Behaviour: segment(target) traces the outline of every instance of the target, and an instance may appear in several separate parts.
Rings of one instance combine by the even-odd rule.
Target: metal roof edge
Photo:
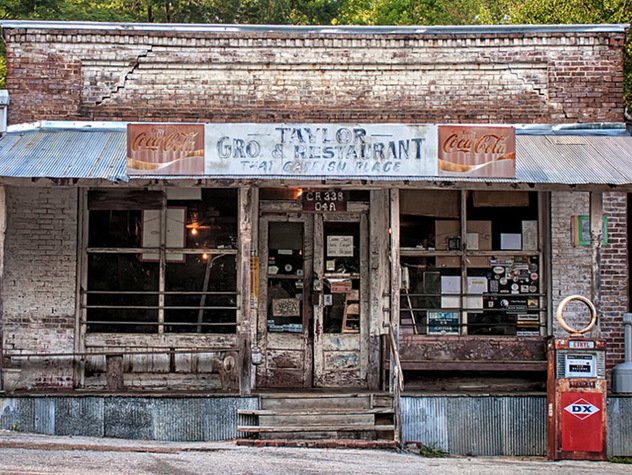
[[[124,122],[90,121],[35,121],[37,122],[9,125],[6,132],[10,133],[25,132],[44,129],[51,130],[122,130],[120,131],[126,130],[128,122]]]
[[[597,136],[630,136],[625,123],[611,123],[603,122],[601,123],[585,123],[563,124],[518,124],[514,125],[517,135],[574,135]]]
[[[302,25],[255,25],[233,24],[179,24],[91,22],[30,21],[26,20],[2,20],[0,24],[1,28],[12,29],[78,30],[107,31],[182,32],[219,33],[291,33],[314,34],[441,34],[496,34],[565,33],[624,33],[630,24],[601,24],[505,25],[448,25],[382,26]]]
[[[399,125],[459,125],[464,126],[515,127],[517,135],[574,135],[597,136],[630,136],[625,123],[614,123],[603,122],[597,123],[549,124],[423,124],[403,123]],[[153,123],[140,121],[127,122],[119,121],[49,121],[45,120],[31,123],[15,124],[8,127],[7,133],[16,133],[37,130],[83,130],[87,131],[112,130],[125,131],[129,123]],[[377,125],[395,125],[392,123],[382,123]],[[283,125],[292,125],[292,122],[284,122]],[[166,122],[152,122],[157,124]],[[244,126],[250,124],[243,122]],[[214,124],[201,122],[203,124]],[[308,122],[317,124],[319,122]],[[189,122],[181,122],[184,124]]]

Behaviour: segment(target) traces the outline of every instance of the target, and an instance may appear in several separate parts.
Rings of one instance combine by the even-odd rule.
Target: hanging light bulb
[[[207,260],[208,259],[208,255],[206,252],[202,254],[202,258],[203,260]]]

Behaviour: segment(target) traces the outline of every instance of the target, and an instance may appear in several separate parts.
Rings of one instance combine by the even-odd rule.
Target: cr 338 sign
[[[347,210],[348,193],[340,190],[320,190],[316,191],[308,190],[303,192],[302,197],[302,206],[304,211],[313,212],[338,212]]]

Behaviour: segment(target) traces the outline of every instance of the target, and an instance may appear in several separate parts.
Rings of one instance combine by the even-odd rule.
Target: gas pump
[[[583,334],[591,330],[597,321],[596,309],[590,300],[582,296],[574,295],[562,300],[556,312],[556,317],[560,327],[570,334],[567,338],[552,338],[548,343],[547,426],[547,458],[551,460],[571,459],[576,460],[605,460],[607,456],[607,443],[605,341],[587,338]],[[589,324],[584,328],[577,330],[566,324],[563,317],[564,308],[574,299],[583,303],[590,309],[591,317]]]

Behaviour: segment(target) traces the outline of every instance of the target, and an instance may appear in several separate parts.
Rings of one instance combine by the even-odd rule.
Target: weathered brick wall
[[[589,215],[589,193],[579,192],[552,192],[551,197],[551,226],[552,230],[551,243],[551,262],[553,325],[553,333],[558,336],[565,335],[564,331],[559,327],[554,317],[554,313],[562,299],[570,295],[577,294],[591,298],[591,275],[592,271],[591,256],[591,248],[587,246],[572,246],[571,220],[573,215]],[[573,327],[582,327],[587,323],[588,315],[583,304],[571,303],[564,314],[567,322]]]
[[[77,237],[77,190],[65,188],[7,187],[7,227],[5,251],[5,275],[2,289],[4,336],[4,350],[9,354],[73,352],[74,346]],[[17,359],[17,363],[22,369],[20,387],[48,387],[55,386],[72,387],[72,368],[68,361],[59,359],[26,361]]]
[[[623,331],[622,316],[628,309],[627,225],[626,204],[627,197],[626,193],[603,193],[604,211],[608,218],[608,241],[606,246],[602,248],[600,284],[601,294],[601,303],[599,313],[601,335],[597,332],[593,332],[593,336],[600,336],[606,340],[608,345],[608,366],[611,367],[623,360]],[[552,302],[554,312],[562,299],[572,294],[579,294],[591,298],[592,251],[590,246],[572,246],[571,227],[572,215],[589,215],[589,194],[577,192],[553,192],[551,198],[552,248]],[[584,304],[572,303],[567,308],[565,318],[568,323],[576,328],[583,327],[587,322],[589,317]],[[559,336],[566,335],[553,318],[553,332]]]
[[[226,122],[338,121],[345,122],[549,123],[622,121],[623,105],[622,49],[624,34],[608,32],[524,33],[454,33],[368,34],[273,32],[174,32],[19,29],[4,29],[8,63],[7,86],[11,94],[10,123],[60,119]]]
[[[602,251],[600,286],[601,290],[601,321],[602,337],[608,342],[608,366],[611,367],[622,362],[624,358],[623,313],[629,311],[628,292],[629,280],[627,230],[627,193],[604,193],[604,212],[608,218],[608,244]]]

